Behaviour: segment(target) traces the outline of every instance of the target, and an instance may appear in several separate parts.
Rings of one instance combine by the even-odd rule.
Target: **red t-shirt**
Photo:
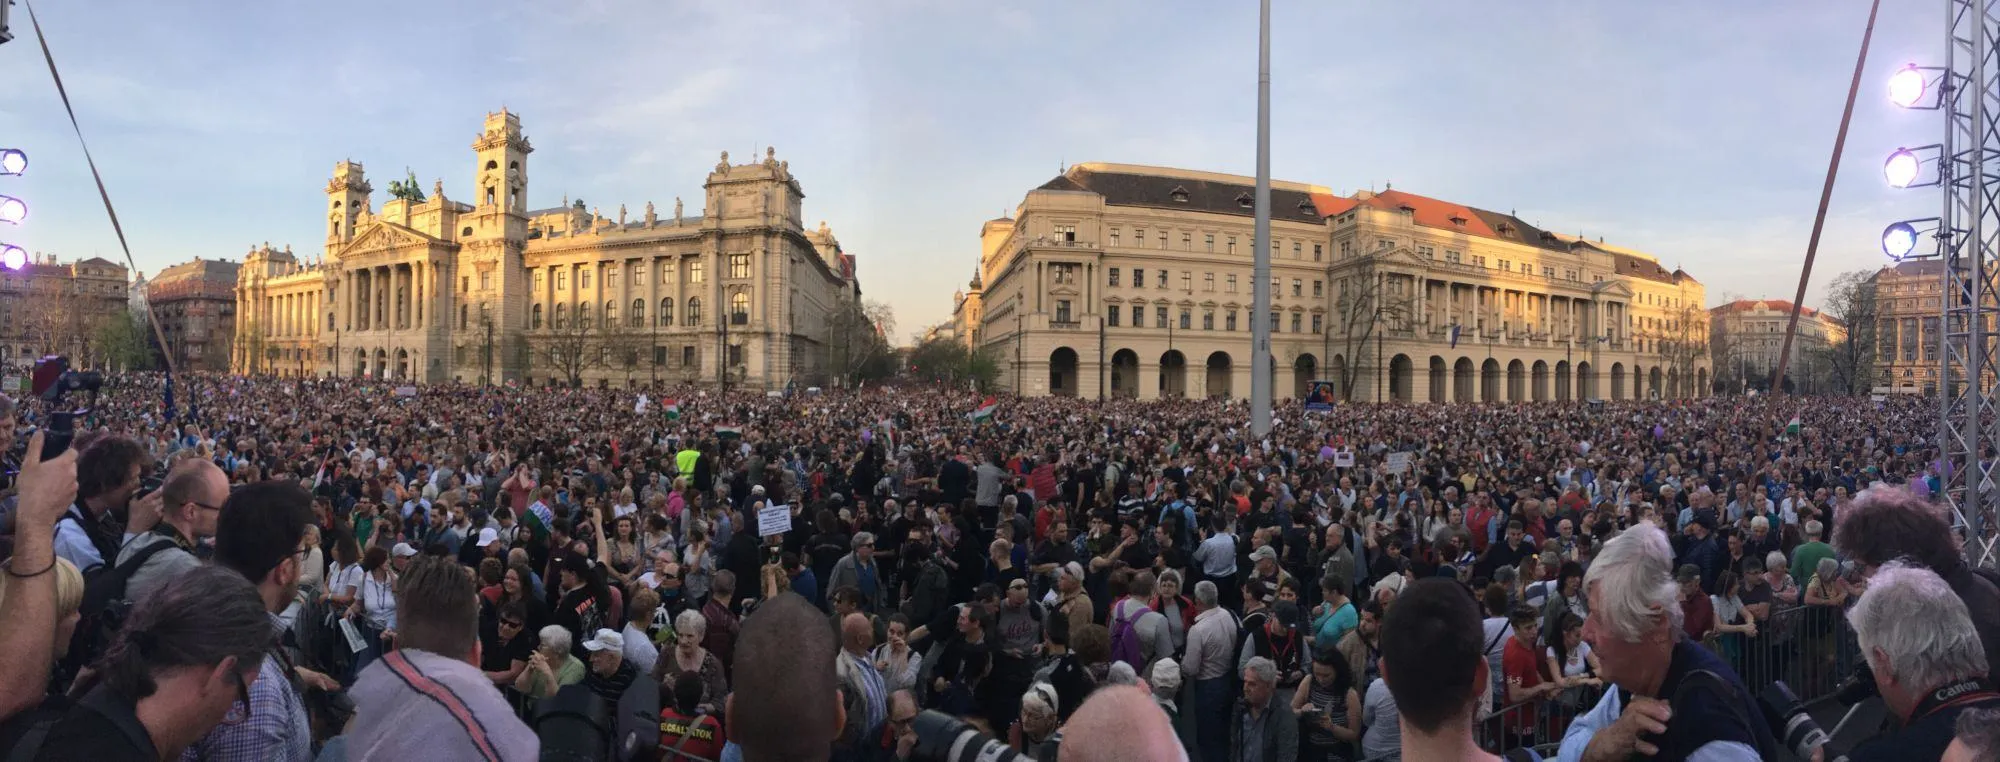
[[[1503,654],[1503,673],[1506,685],[1527,689],[1533,688],[1543,682],[1540,661],[1535,648],[1523,645],[1517,636],[1509,636]],[[1529,702],[1507,712],[1506,725],[1511,732],[1526,733],[1535,728],[1536,716],[1535,702]],[[1502,695],[1502,705],[1512,704]]]
[[[662,709],[660,727],[660,762],[691,762],[696,758],[707,760],[719,760],[726,741],[724,730],[714,716],[705,715],[694,717],[684,716],[669,707]],[[680,743],[684,733],[687,737],[685,743]],[[678,743],[679,753],[672,751]]]
[[[1680,604],[1684,614],[1684,629],[1690,640],[1701,641],[1716,626],[1716,619],[1712,603],[1708,596],[1698,591]]]

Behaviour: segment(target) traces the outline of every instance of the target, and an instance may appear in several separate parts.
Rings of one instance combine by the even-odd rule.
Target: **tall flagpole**
[[[1261,0],[1260,21],[1256,175],[1253,250],[1252,368],[1250,429],[1253,436],[1261,439],[1269,434],[1272,424],[1272,378],[1270,336],[1271,331],[1270,234],[1270,24],[1271,0]]]

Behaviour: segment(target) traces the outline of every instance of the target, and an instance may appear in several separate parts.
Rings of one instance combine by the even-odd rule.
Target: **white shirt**
[[[651,673],[660,655],[658,648],[642,628],[629,621],[622,630],[623,642],[622,653],[624,660],[634,665],[640,675],[647,675]]]
[[[396,604],[393,586],[393,576],[388,583],[378,581],[371,575],[363,575],[360,590],[360,599],[363,605],[363,614],[367,620],[384,630],[394,630],[396,626]]]
[[[329,576],[328,591],[331,595],[338,597],[356,594],[364,574],[358,563],[345,566],[336,565]]]
[[[1577,648],[1572,651],[1568,660],[1562,664],[1563,677],[1576,677],[1584,674],[1588,667],[1587,657],[1592,653],[1588,642],[1580,642]],[[1547,658],[1558,658],[1554,648],[1547,647],[1545,653]]]

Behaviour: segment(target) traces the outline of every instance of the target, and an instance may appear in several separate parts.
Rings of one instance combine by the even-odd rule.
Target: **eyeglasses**
[[[228,725],[238,725],[248,721],[251,713],[250,702],[248,695],[248,685],[240,671],[231,669],[232,676],[237,684],[239,695],[239,699],[232,704],[222,719],[222,723]]]
[[[199,501],[190,500],[189,503],[203,509],[219,512],[222,507],[207,504]]]

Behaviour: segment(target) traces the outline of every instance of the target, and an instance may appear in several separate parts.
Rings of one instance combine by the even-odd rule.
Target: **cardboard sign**
[[[792,522],[790,510],[788,506],[780,504],[768,506],[759,510],[757,517],[759,536],[765,537],[790,531],[792,527]]]
[[[1343,449],[1335,452],[1333,456],[1333,463],[1336,467],[1345,468],[1350,468],[1355,466],[1355,456],[1352,451]]]
[[[395,387],[394,392],[395,396],[400,397],[415,397],[417,394],[417,387],[410,385]]]
[[[1393,452],[1388,455],[1385,468],[1388,473],[1397,474],[1405,473],[1409,470],[1411,462],[1411,452]]]

